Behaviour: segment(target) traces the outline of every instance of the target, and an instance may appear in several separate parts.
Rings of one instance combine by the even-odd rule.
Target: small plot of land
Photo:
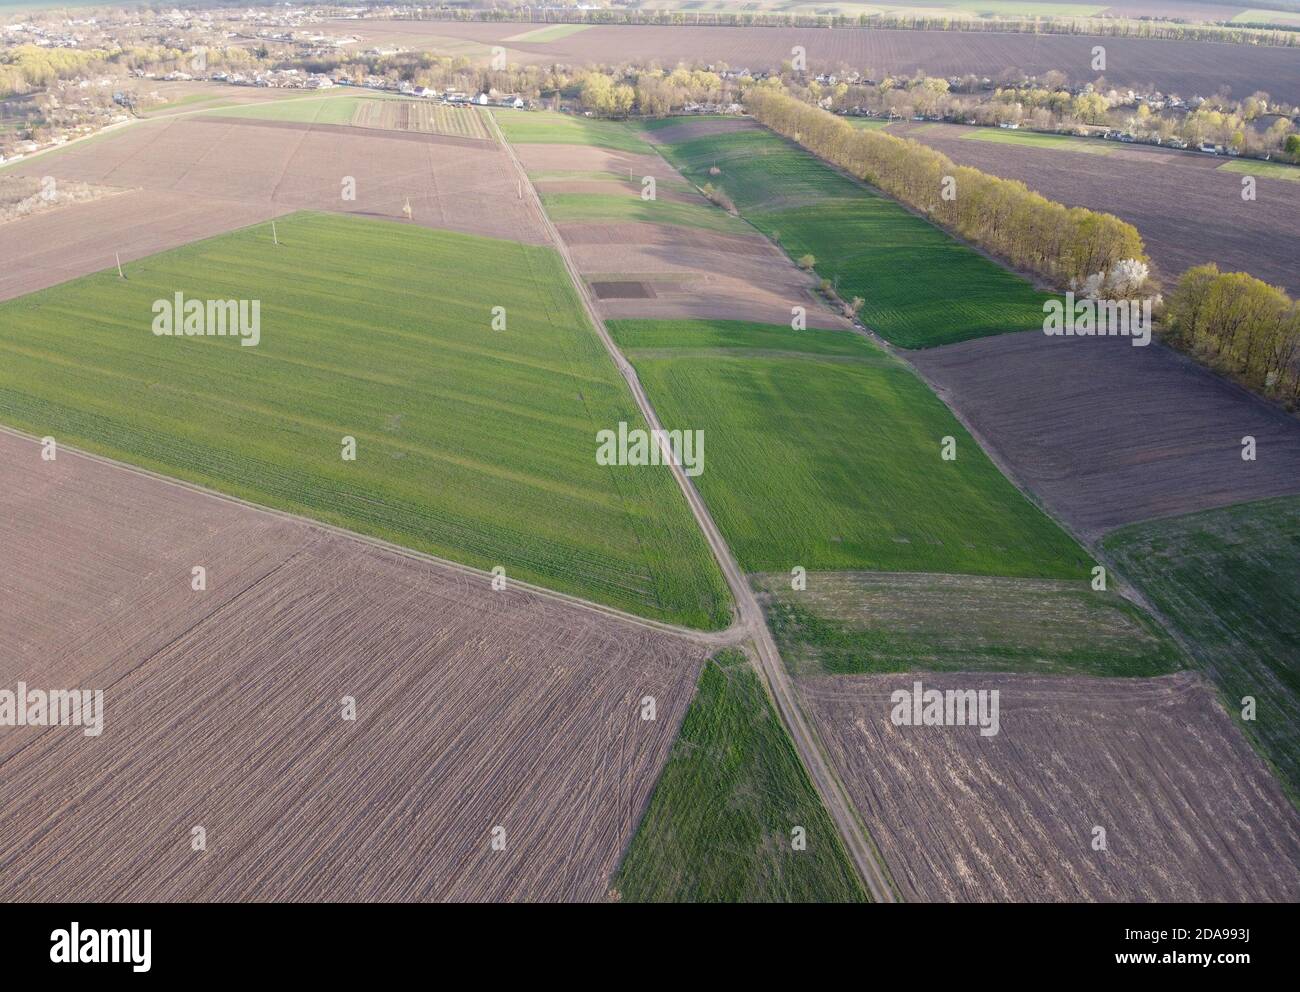
[[[867,898],[836,832],[759,680],[742,653],[729,650],[706,664],[695,696],[646,813],[613,883],[618,899],[640,902],[860,902]],[[803,828],[806,849],[794,850],[794,829]]]
[[[894,202],[837,173],[804,150],[766,131],[747,130],[684,140],[660,146],[667,158],[687,177],[701,185],[709,182],[725,192],[743,215],[795,259],[812,255],[817,273],[830,281],[842,299],[862,298],[861,320],[888,340],[905,347],[924,347],[1042,325],[1043,293]]]
[[[609,329],[634,365],[666,429],[703,430],[704,471],[695,481],[744,570],[759,572],[865,569],[1085,579],[1091,561],[1079,546],[1009,484],[947,410],[906,366],[861,336],[850,333],[685,321],[667,325],[638,321],[612,321]],[[944,437],[954,439],[956,460],[941,458]]]
[[[0,590],[5,600],[2,684],[104,690],[103,735],[87,738],[78,727],[0,727],[0,897],[7,901],[270,901],[603,900],[690,702],[705,649],[685,639],[519,589],[493,590],[488,579],[406,556],[61,450],[55,462],[42,461],[37,443],[0,433]],[[207,589],[191,589],[191,567],[207,567]],[[656,720],[642,720],[640,700],[655,697]],[[190,847],[195,826],[205,828],[206,852]],[[355,700],[355,720],[343,719],[344,696]],[[492,849],[496,827],[505,849]]]
[[[1300,803],[1300,742],[1295,731],[1300,724],[1300,499],[1286,498],[1247,504],[1126,528],[1106,537],[1105,546],[1132,579],[1181,633],[1192,655],[1219,685],[1231,712],[1239,715],[1246,695],[1256,700],[1255,720],[1240,723],[1274,765],[1295,799]]]
[[[1159,343],[1137,348],[1126,338],[1051,337],[1033,332],[964,343],[908,356],[944,397],[969,422],[991,452],[1057,516],[1091,537],[1123,524],[1300,491],[1300,422]],[[1243,437],[1255,437],[1258,455],[1255,461],[1243,461]]]
[[[948,575],[846,572],[807,574],[805,590],[794,590],[790,574],[756,576],[753,580],[784,661],[795,675],[932,671],[981,671],[1118,676],[1149,676],[1169,673],[1181,667],[1179,653],[1172,640],[1137,607],[1115,594],[1093,591],[1087,581],[1012,579]]]
[[[1136,902],[1295,901],[1300,897],[1300,817],[1206,684],[1190,672],[1144,680],[966,673],[935,676],[893,675],[818,677],[799,682],[805,702],[835,765],[905,899],[932,901],[1132,901]],[[999,733],[982,737],[977,726],[896,726],[891,719],[895,690],[911,691],[918,678],[926,689],[999,692]],[[1106,850],[1094,849],[1101,828]]]
[[[1112,213],[1137,227],[1156,266],[1168,286],[1188,267],[1214,261],[1224,271],[1243,271],[1300,295],[1300,280],[1294,260],[1300,256],[1300,198],[1287,180],[1300,176],[1300,168],[1275,163],[1239,160],[1227,161],[1212,155],[1081,138],[944,125],[919,135],[904,126],[896,132],[936,148],[958,163],[1021,182],[1043,195],[1063,203]],[[994,135],[1056,142],[1039,148],[1008,144]],[[1086,154],[1060,154],[1061,147],[1073,151],[1110,150],[1104,168]],[[1242,174],[1258,177],[1254,200],[1242,200]]]
[[[385,100],[369,100],[359,102],[349,123],[359,126],[447,135],[486,140],[490,140],[490,136],[480,114],[472,108],[438,104]]]
[[[642,423],[632,398],[586,320],[557,255],[551,249],[336,215],[302,214],[279,221],[279,247],[265,228],[247,229],[127,265],[125,281],[104,272],[0,306],[0,421],[243,497],[484,568],[503,565],[511,575],[650,616],[704,626],[726,626],[729,605],[722,578],[667,468],[597,465],[596,432]],[[178,291],[187,299],[260,301],[260,344],[250,348],[229,337],[160,337],[151,333],[156,301],[170,301]],[[357,439],[356,461],[340,458],[344,436]],[[493,307],[505,308],[507,329],[493,329]]]
[[[701,197],[694,198],[694,202],[680,202],[668,198],[643,199],[611,184],[604,184],[609,189],[598,192],[542,192],[542,202],[549,215],[557,224],[599,221],[615,223],[645,223],[697,228],[704,230],[742,236],[753,232],[744,222],[714,207]]]

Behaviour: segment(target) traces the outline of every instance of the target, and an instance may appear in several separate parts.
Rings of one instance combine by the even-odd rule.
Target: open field
[[[124,262],[301,208],[329,210],[400,219],[409,199],[414,224],[535,243],[544,241],[538,220],[519,199],[517,184],[503,148],[486,141],[340,126],[230,119],[204,114],[189,117],[143,122],[17,165],[9,174],[81,182],[131,191],[105,201],[71,207],[24,220],[0,246],[0,298],[12,297],[113,265],[116,251]],[[345,176],[355,180],[355,200],[343,200]]]
[[[641,154],[653,154],[653,150],[636,130],[620,122],[581,117],[577,115],[547,111],[519,111],[497,109],[493,111],[507,140],[514,145],[537,143],[559,145],[588,145],[615,150]]]
[[[361,36],[364,48],[382,42],[440,51],[438,41],[453,37],[482,45],[509,44],[511,61],[582,64],[656,60],[665,65],[720,64],[757,71],[779,69],[796,44],[805,47],[811,72],[836,71],[848,64],[876,80],[888,75],[908,77],[918,72],[945,77],[968,73],[995,78],[1008,69],[1038,75],[1057,69],[1079,84],[1094,81],[1100,74],[1091,69],[1092,49],[1099,39],[1085,35],[1011,34],[984,32],[743,27],[599,26],[550,42],[504,41],[528,28],[517,23],[472,23],[347,19],[324,22],[324,29]],[[1300,103],[1300,75],[1294,71],[1295,50],[1259,46],[1136,38],[1104,37],[1107,56],[1106,81],[1117,87],[1171,91],[1185,97],[1213,94],[1224,85],[1239,99],[1260,89],[1287,103]]]
[[[753,582],[787,667],[794,675],[964,671],[1115,676],[1165,675],[1182,667],[1177,646],[1150,617],[1116,594],[1093,591],[1087,581],[1012,579],[950,575],[852,572],[812,572],[803,590],[793,591],[789,574],[755,575]]]
[[[959,136],[966,140],[975,140],[1033,148],[1107,156],[1116,150],[1114,144],[1097,140],[1083,139],[1065,135],[982,127],[972,129]],[[916,132],[933,133],[922,128],[917,128],[909,132],[909,137]]]
[[[1256,719],[1241,723],[1279,771],[1292,796],[1300,804],[1300,742],[1295,731],[1300,724],[1300,498],[1292,497],[1240,505],[1125,528],[1106,537],[1105,547],[1120,563],[1126,573],[1173,623],[1200,664],[1220,687],[1231,712],[1240,716],[1243,696],[1256,699]]]
[[[668,320],[690,317],[790,322],[794,305],[806,308],[808,326],[845,327],[849,324],[814,293],[815,279],[795,268],[783,254],[741,220],[709,202],[647,144],[643,153],[590,144],[549,144],[526,141],[516,149],[582,276],[593,286],[603,318],[652,318]],[[656,199],[641,199],[644,177],[654,178]],[[636,134],[630,126],[605,121],[608,128]]]
[[[1204,682],[1192,672],[1145,680],[967,673],[936,676],[892,675],[818,677],[800,681],[801,692],[834,762],[905,898],[936,901],[1100,901],[1177,902],[1296,901],[1300,896],[1300,816]],[[982,737],[977,726],[897,726],[891,721],[892,693],[919,680],[926,689],[995,690],[1000,694],[999,734]],[[1105,831],[1106,850],[1093,850],[1098,826]]]
[[[669,759],[613,885],[623,902],[861,902],[867,899],[836,832],[760,682],[743,653],[729,650],[707,663]],[[803,826],[808,848],[796,852],[792,847],[792,829]]]
[[[929,144],[958,162],[999,176],[1019,180],[1045,196],[1071,206],[1081,206],[1112,213],[1134,224],[1142,235],[1150,255],[1168,286],[1187,268],[1213,260],[1225,271],[1243,271],[1300,295],[1300,281],[1294,261],[1300,254],[1300,199],[1286,179],[1300,174],[1300,168],[1265,162],[1238,160],[1226,162],[1221,157],[1090,139],[943,125],[919,134],[907,125],[891,127],[891,132]],[[1055,144],[1038,148],[1008,144],[992,135],[1057,139]],[[1255,201],[1242,200],[1242,174],[1258,176]],[[1061,148],[1082,152],[1090,149],[1111,151],[1101,168],[1092,155],[1062,153]]]
[[[1085,551],[1008,483],[942,404],[904,364],[864,338],[842,332],[764,328],[767,348],[742,347],[735,328],[730,341],[703,322],[681,322],[666,328],[638,321],[613,321],[609,329],[635,367],[666,429],[702,430],[705,438],[704,470],[695,482],[745,571],[789,573],[791,569],[947,572],[1077,579],[1087,577],[1091,563]],[[941,459],[942,438],[955,438],[956,460]],[[841,349],[853,341],[851,352],[827,355],[826,348]],[[786,342],[779,350],[769,346],[778,335]]]
[[[992,453],[1057,516],[1092,537],[1119,525],[1300,491],[1300,421],[1158,343],[1136,348],[1125,338],[1047,337],[1039,331],[963,343],[907,356],[981,437]],[[1241,458],[1243,436],[1255,437],[1259,458],[1248,463]]]
[[[242,497],[484,568],[502,564],[510,575],[657,618],[725,627],[729,612],[723,580],[667,468],[601,467],[595,457],[597,431],[641,422],[632,398],[585,320],[557,255],[549,249],[357,218],[305,213],[280,220],[278,248],[264,227],[248,229],[129,264],[124,281],[107,271],[0,306],[0,421]],[[260,300],[261,343],[252,349],[226,337],[159,338],[150,332],[153,300],[170,301],[176,291],[191,299]],[[343,436],[357,439],[356,461],[340,459]],[[492,306],[505,307],[508,329],[492,330]]]
[[[708,181],[726,192],[743,215],[795,259],[812,254],[817,274],[831,281],[842,299],[862,298],[861,320],[888,340],[903,347],[925,347],[986,335],[1041,326],[1043,293],[898,204],[837,173],[808,152],[769,132],[747,129],[659,145],[668,159],[688,178],[702,185]]]
[[[78,727],[0,728],[0,898],[7,900],[397,900],[600,900],[634,831],[690,701],[706,648],[685,639],[517,588],[493,591],[487,578],[416,559],[61,450],[55,462],[41,461],[39,445],[0,432],[0,582],[5,600],[2,684],[104,689],[103,734],[87,738]],[[191,567],[207,566],[207,590],[191,590]],[[656,697],[656,721],[640,719],[640,698]],[[190,848],[195,825],[206,830],[206,852]],[[342,719],[344,696],[355,699],[356,720]],[[496,826],[504,828],[505,850],[490,849]]]

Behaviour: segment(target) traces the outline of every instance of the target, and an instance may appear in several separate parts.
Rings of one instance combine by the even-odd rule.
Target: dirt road
[[[790,679],[766,625],[759,602],[697,490],[671,456],[664,434],[657,434],[665,457],[725,576],[737,604],[740,628],[752,639],[758,661],[758,669],[793,740],[802,761],[838,829],[842,839],[874,901],[895,902],[895,893],[874,845],[854,809],[801,708]],[[610,336],[586,282],[582,278],[564,242],[546,214],[521,162],[499,128],[494,115],[488,114],[492,127],[519,175],[521,187],[561,257],[591,321],[610,356],[628,384],[643,415],[653,431],[664,430],[634,370]]]

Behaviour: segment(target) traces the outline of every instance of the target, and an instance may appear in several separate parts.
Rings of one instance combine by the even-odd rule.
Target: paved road
[[[759,602],[697,490],[673,458],[664,435],[656,435],[669,465],[726,578],[739,611],[738,627],[748,635],[756,650],[759,674],[763,678],[804,764],[874,901],[895,902],[895,893],[874,847],[800,706],[795,691],[766,623]],[[518,173],[522,190],[562,259],[590,319],[614,363],[627,382],[647,423],[655,431],[664,430],[635,372],[609,334],[591,292],[579,272],[562,238],[545,212],[521,162],[501,132],[494,115],[488,114],[493,128]]]

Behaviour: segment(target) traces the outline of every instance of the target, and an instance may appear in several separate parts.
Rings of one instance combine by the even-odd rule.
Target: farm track
[[[753,590],[699,494],[680,466],[669,456],[666,460],[715,556],[736,601],[740,629],[752,640],[760,672],[808,773],[838,829],[847,850],[876,902],[895,902],[895,892],[875,846],[866,831],[802,709]],[[544,229],[562,259],[591,322],[614,363],[626,381],[647,423],[654,430],[664,430],[636,373],[613,340],[600,315],[598,306],[561,236],[546,213],[521,161],[502,133],[494,115],[489,115],[493,130],[513,164]]]

